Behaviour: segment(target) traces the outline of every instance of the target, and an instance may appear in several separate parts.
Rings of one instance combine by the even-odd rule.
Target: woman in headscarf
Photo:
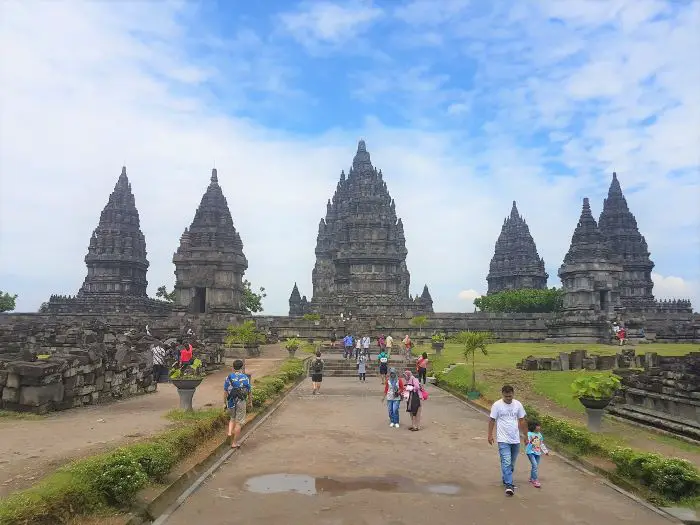
[[[390,427],[399,428],[399,411],[400,401],[404,391],[404,383],[403,379],[398,377],[396,369],[392,367],[389,371],[388,379],[385,383],[385,388],[384,397],[387,401],[387,405],[390,422]]]
[[[412,424],[409,430],[414,431],[420,430],[420,418],[419,413],[421,406],[421,400],[420,391],[421,387],[420,383],[410,370],[404,370],[405,390],[404,397],[407,397],[407,410],[411,415],[411,420]]]

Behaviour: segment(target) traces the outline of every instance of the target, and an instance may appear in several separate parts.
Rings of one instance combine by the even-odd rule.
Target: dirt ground
[[[401,411],[402,429],[390,428],[378,381],[361,384],[351,378],[326,378],[321,395],[311,396],[308,381],[296,388],[273,415],[249,436],[244,445],[168,519],[167,525],[255,523],[259,525],[289,523],[329,525],[405,525],[419,523],[459,525],[494,523],[505,525],[534,521],[541,525],[633,523],[637,525],[669,525],[669,521],[603,484],[600,478],[580,472],[554,456],[544,458],[540,468],[541,490],[528,485],[529,463],[523,454],[518,460],[515,476],[518,489],[511,499],[504,494],[496,449],[486,444],[487,419],[451,396],[430,387],[431,398],[424,404],[423,429],[417,433],[408,431],[406,412]]]
[[[136,441],[165,430],[172,423],[164,417],[167,412],[178,407],[178,396],[174,386],[161,383],[155,393],[135,397],[105,405],[86,407],[55,413],[43,418],[29,420],[5,419],[0,420],[0,498],[30,486],[60,466],[78,458],[94,454]],[[198,388],[193,401],[194,409],[223,403],[222,396],[223,381],[229,370],[229,366],[207,377]],[[288,354],[280,344],[263,347],[260,358],[246,359],[246,371],[253,374],[254,379],[275,370]]]

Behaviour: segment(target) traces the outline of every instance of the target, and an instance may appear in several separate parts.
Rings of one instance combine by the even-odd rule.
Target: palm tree
[[[483,332],[461,331],[454,338],[455,342],[463,346],[463,354],[467,361],[471,360],[472,368],[470,392],[476,391],[475,357],[476,351],[480,350],[483,355],[488,355],[487,348],[492,339],[492,334],[489,332]]]

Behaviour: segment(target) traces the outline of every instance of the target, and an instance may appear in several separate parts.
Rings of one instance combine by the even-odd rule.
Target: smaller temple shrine
[[[307,301],[306,295],[302,297],[300,293],[296,281],[294,285],[289,300],[289,317],[299,317],[304,315],[309,312],[308,299]]]
[[[547,285],[548,274],[545,270],[544,260],[539,256],[534,240],[527,224],[518,211],[516,203],[514,200],[510,214],[505,220],[496,243],[487,278],[488,286],[487,294],[492,294],[506,290],[529,289],[545,289]]]
[[[180,240],[180,245],[173,257],[176,278],[174,310],[200,314],[211,313],[245,313],[242,306],[243,282],[243,275],[248,265],[239,233],[235,229],[227,201],[218,182],[217,170],[213,168],[209,185],[201,200],[190,227],[185,229]]]
[[[581,215],[576,228],[573,234],[570,247],[558,272],[564,289],[563,309],[549,325],[549,339],[561,342],[607,342],[610,338],[610,327],[620,307],[620,291],[619,284],[622,273],[622,267],[613,261],[609,248],[591,212],[589,198],[584,198]]]

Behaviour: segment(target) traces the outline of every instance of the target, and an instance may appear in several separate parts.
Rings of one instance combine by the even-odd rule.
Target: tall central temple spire
[[[535,243],[527,224],[520,214],[515,201],[513,201],[510,216],[505,219],[497,242],[487,278],[488,286],[488,295],[505,290],[511,290],[531,288],[538,289],[546,289],[548,276],[543,259],[539,257]]]
[[[364,140],[360,140],[349,173],[342,172],[334,196],[327,202],[325,218],[320,220],[316,250],[317,261],[312,274],[313,296],[308,308],[316,313],[337,315],[341,313],[357,315],[399,315],[419,313],[432,313],[432,300],[427,289],[415,301],[409,294],[410,277],[406,264],[407,253],[403,223],[396,213],[396,206],[389,193],[382,173],[373,166]],[[294,291],[290,299],[290,312],[298,313],[298,290]]]

